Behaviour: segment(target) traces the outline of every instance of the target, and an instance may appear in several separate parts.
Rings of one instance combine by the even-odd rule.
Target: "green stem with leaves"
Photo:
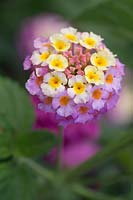
[[[28,158],[23,157],[19,157],[18,159],[17,157],[17,161],[21,164],[24,164],[28,166],[30,168],[37,173],[37,175],[44,177],[44,179],[45,179],[50,182],[53,186],[56,186],[57,180],[57,178],[54,173],[53,173],[49,170],[45,168]],[[86,199],[91,199],[89,198],[96,200],[123,200],[123,199],[115,197],[111,197],[102,193],[94,191],[88,188],[87,189],[82,186],[78,184],[72,183],[74,184],[71,184],[70,190],[75,193],[79,195],[88,198]],[[59,178],[58,176],[58,180],[59,182]]]

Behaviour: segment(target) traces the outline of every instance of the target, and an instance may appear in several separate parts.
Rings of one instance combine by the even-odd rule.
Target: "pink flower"
[[[119,95],[117,94],[113,91],[108,93],[107,101],[106,105],[107,103],[107,109],[109,110],[113,108],[117,102],[119,98]]]
[[[98,110],[99,111],[104,107],[106,100],[106,98],[108,94],[109,93],[105,91],[102,87],[98,86],[94,86],[92,89],[92,97],[91,95],[92,103],[92,107],[94,110]]]
[[[39,49],[45,46],[46,45],[47,46],[49,42],[49,40],[45,37],[47,36],[43,37],[45,36],[38,36],[34,41],[34,46],[33,44],[34,48]]]
[[[24,61],[23,66],[24,66],[24,70],[29,70],[32,66],[31,59],[30,61],[30,56],[27,56]]]
[[[121,85],[121,78],[122,80],[121,76],[118,76],[117,70],[115,68],[111,68],[106,72],[105,77],[105,83],[104,87],[107,91],[111,91],[115,90],[118,94],[119,89],[120,91]]]
[[[87,103],[86,105],[84,104],[78,104],[75,108],[73,115],[75,123],[83,123],[83,124],[87,122],[88,121],[92,120],[93,118],[93,112],[95,111],[93,111],[91,103]]]
[[[39,95],[41,91],[40,90],[40,85],[42,84],[43,80],[43,76],[36,77],[38,76],[35,75],[35,71],[34,73],[33,71],[30,77],[26,83],[25,86],[28,91],[31,95]]]
[[[34,129],[47,129],[51,131],[52,132],[57,134],[59,130],[59,128],[56,120],[55,115],[54,113],[41,111],[42,110],[38,109],[38,104],[40,103],[40,99],[36,96],[33,96],[32,99],[33,104],[35,111],[35,115],[36,117],[35,122],[33,126]]]
[[[52,99],[53,101],[52,97],[48,97],[43,95],[44,96],[40,95],[39,98],[40,96],[40,103],[38,103],[38,109],[39,109],[44,112],[46,112],[53,113],[54,111],[52,107]]]
[[[65,92],[59,93],[57,94],[53,100],[52,104],[54,109],[57,109],[57,114],[61,116],[66,117],[70,116],[73,112],[74,106],[75,105],[73,101],[71,100],[66,91]]]
[[[116,64],[115,68],[118,70],[116,70],[117,72],[117,76],[124,76],[125,74],[124,70],[125,66],[123,63],[121,63],[119,59],[116,59]]]

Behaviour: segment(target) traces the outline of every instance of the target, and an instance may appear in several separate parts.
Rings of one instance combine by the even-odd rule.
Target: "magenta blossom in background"
[[[17,39],[17,48],[19,51],[20,57],[23,58],[28,54],[32,52],[33,50],[33,42],[35,38],[42,36],[48,37],[50,35],[59,31],[60,29],[69,25],[69,23],[62,19],[63,18],[55,14],[41,14],[41,15],[30,17],[24,21],[20,28],[20,33]],[[40,48],[39,46],[38,48]]]
[[[99,122],[91,122],[89,123],[83,124],[85,125],[79,123],[70,125],[64,129],[64,145],[61,154],[61,162],[63,167],[74,167],[89,159],[95,155],[100,149],[100,144],[99,146],[98,141],[100,137],[100,127],[98,123]]]
[[[100,149],[99,145],[98,145],[91,143],[86,142],[82,143],[84,142],[80,142],[76,144],[71,146],[66,146],[62,149],[61,156],[61,162],[63,167],[71,167],[69,168],[75,167],[79,165],[88,159],[89,159],[95,155],[99,150]]]
[[[80,123],[74,124],[72,124],[68,126],[64,129],[64,145],[72,144],[79,142],[77,141],[81,141],[83,142],[87,140],[90,141],[98,141],[100,137],[100,126],[98,122],[92,122],[88,123],[84,124],[84,125]]]
[[[70,168],[75,167],[94,156],[100,149],[101,148],[99,144],[98,145],[98,140],[100,136],[100,128],[98,122],[90,122],[92,123],[82,124],[72,124],[68,126],[64,129],[63,140],[63,145],[60,154],[60,163],[63,168],[65,167]],[[57,160],[58,154],[57,148],[55,146],[48,154],[47,156],[44,156],[44,160],[47,160],[50,164],[54,165]]]

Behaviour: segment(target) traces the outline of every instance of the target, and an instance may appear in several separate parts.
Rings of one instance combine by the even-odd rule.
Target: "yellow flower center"
[[[57,40],[54,44],[55,48],[58,50],[64,50],[65,49],[67,45],[65,44],[67,43],[61,40]]]
[[[80,114],[84,114],[88,112],[88,107],[84,106],[81,106],[79,109]]]
[[[65,106],[67,106],[70,101],[70,98],[67,96],[63,96],[61,97],[59,103],[60,101],[60,105]]]
[[[86,76],[88,76],[86,77],[90,80],[98,81],[99,79],[99,78],[98,74],[92,71],[91,71],[89,72],[88,72]]]
[[[85,85],[84,84],[80,82],[76,82],[73,87],[76,94],[82,94],[85,90]]]
[[[96,66],[98,67],[107,66],[107,61],[104,57],[100,56],[97,56],[94,61]]]
[[[63,64],[62,60],[61,60],[57,58],[55,60],[54,58],[51,62],[51,64],[53,67],[62,68],[63,68]]]
[[[66,34],[65,37],[70,40],[73,41],[77,40],[76,39],[76,36],[72,34]]]
[[[95,89],[97,90],[94,90],[92,95],[93,97],[93,98],[97,99],[97,100],[101,98],[102,94],[101,90],[99,89]]]
[[[51,77],[50,81],[49,79],[49,84],[52,88],[56,89],[57,88],[61,85],[61,79],[60,81],[59,77],[55,76],[53,77]]]
[[[50,105],[52,104],[52,97],[46,97],[46,99],[44,101],[45,104]]]
[[[48,52],[46,52],[42,54],[41,53],[40,58],[43,62],[44,61],[49,57],[50,53]]]
[[[88,37],[85,39],[85,43],[88,45],[93,47],[96,43],[96,41],[92,38]]]
[[[106,82],[109,84],[112,84],[113,80],[113,75],[112,74],[108,74],[106,78]]]

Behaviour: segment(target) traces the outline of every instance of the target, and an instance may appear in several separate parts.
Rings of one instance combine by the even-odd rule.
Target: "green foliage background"
[[[75,169],[62,171],[57,166],[53,169],[41,164],[39,157],[50,150],[53,145],[58,145],[60,140],[46,131],[40,132],[32,132],[31,128],[34,120],[34,113],[26,91],[24,91],[24,84],[26,76],[22,68],[22,60],[19,58],[16,46],[18,42],[17,35],[22,23],[27,17],[37,15],[41,13],[55,13],[59,14],[72,23],[74,27],[84,31],[93,31],[102,35],[106,43],[113,52],[117,54],[121,61],[126,64],[127,68],[133,69],[133,61],[132,57],[133,47],[133,0],[123,0],[119,1],[113,0],[35,0],[1,0],[0,3],[0,200],[37,200],[55,200],[78,200],[82,199],[99,200],[133,200],[133,161],[132,157],[133,133],[133,124],[120,128],[111,127],[104,122],[103,126],[101,142],[103,149],[98,155]],[[89,170],[95,171],[95,177],[84,176]],[[96,190],[92,190],[93,186],[100,185]]]

